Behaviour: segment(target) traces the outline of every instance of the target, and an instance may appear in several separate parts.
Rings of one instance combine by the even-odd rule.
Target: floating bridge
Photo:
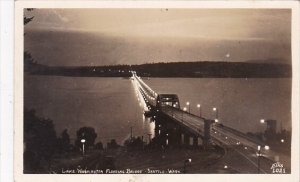
[[[158,122],[158,126],[163,125],[166,131],[168,136],[171,136],[172,131],[174,133],[173,138],[173,143],[179,144],[183,144],[190,145],[188,144],[197,145],[201,144],[205,145],[209,145],[211,137],[210,134],[211,129],[211,125],[215,121],[199,117],[187,112],[180,109],[180,104],[178,96],[175,94],[158,94],[147,85],[141,78],[137,76],[135,72],[132,72],[133,76],[131,78],[139,92],[143,98],[145,102],[145,113],[151,113],[153,116],[155,121]]]
[[[133,70],[131,79],[144,106],[144,110],[145,116],[151,116],[155,122],[155,136],[163,136],[164,141],[166,141],[165,145],[169,145],[171,146],[175,145],[196,146],[201,145],[205,148],[210,148],[211,144],[214,144],[224,146],[231,146],[236,151],[237,151],[250,162],[255,165],[256,157],[249,151],[257,151],[260,146],[264,146],[260,152],[260,154],[271,161],[271,162],[276,160],[280,154],[272,150],[262,142],[254,138],[250,137],[244,133],[219,123],[218,122],[217,118],[213,120],[197,116],[184,110],[181,110],[179,98],[176,94],[168,93],[160,94],[151,89]],[[284,160],[288,158],[283,155]],[[286,161],[290,161],[290,159]]]

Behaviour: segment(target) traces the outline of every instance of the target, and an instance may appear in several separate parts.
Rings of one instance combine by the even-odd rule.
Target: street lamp
[[[197,104],[197,108],[199,108],[199,117],[201,117],[201,105],[199,104]]]
[[[262,146],[258,145],[258,151],[257,155],[258,159],[257,158],[258,163],[257,167],[258,165],[258,175],[260,172],[260,163],[261,151],[261,147]]]
[[[188,160],[187,158],[184,162],[184,168],[183,173],[186,173],[186,167],[187,163],[191,163],[192,161],[192,159],[190,157]]]
[[[169,143],[168,138],[168,134],[166,134],[166,145],[170,144]]]
[[[266,122],[264,121],[266,120],[262,119],[261,118],[260,123],[264,124]]]
[[[184,106],[183,111],[186,112],[187,108],[185,107]],[[183,115],[184,113],[182,111],[182,123],[183,121]]]
[[[215,118],[218,119],[218,110],[215,106],[213,109],[214,112],[215,110]]]
[[[85,145],[83,144],[87,141],[85,139],[81,139],[81,142],[83,146],[82,151],[84,156],[85,150]]]
[[[281,139],[281,143],[284,143],[286,141],[283,139]]]
[[[186,102],[186,104],[188,107],[188,111],[190,114],[190,103],[188,102]]]

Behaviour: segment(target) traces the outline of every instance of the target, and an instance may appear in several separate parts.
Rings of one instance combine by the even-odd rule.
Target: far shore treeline
[[[130,77],[131,75],[130,70],[136,71],[139,76],[146,77],[168,77],[213,78],[291,78],[291,65],[287,64],[256,63],[242,62],[192,62],[180,62],[160,63],[156,63],[136,65],[121,65],[99,66],[90,66],[68,67],[58,67],[42,65],[30,60],[25,62],[24,69],[25,72],[29,72],[30,74],[43,75],[69,76],[84,77]]]

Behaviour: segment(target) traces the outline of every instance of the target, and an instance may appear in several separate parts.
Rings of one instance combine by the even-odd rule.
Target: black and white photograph
[[[176,7],[172,6],[123,8],[110,7],[66,8],[25,6],[22,10],[22,40],[18,40],[24,49],[20,51],[23,59],[14,62],[21,65],[22,79],[21,91],[22,97],[20,118],[22,134],[21,147],[22,163],[20,167],[23,174],[37,174],[62,175],[79,174],[100,176],[106,174],[154,174],[269,174],[284,175],[292,173],[292,140],[294,123],[292,107],[293,69],[292,24],[292,8],[254,8],[228,8]]]

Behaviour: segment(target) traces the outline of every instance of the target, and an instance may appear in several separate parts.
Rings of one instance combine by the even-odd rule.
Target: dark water
[[[133,135],[144,136],[144,140],[148,140],[148,134],[153,132],[154,125],[143,117],[143,109],[137,98],[136,91],[129,79],[115,78],[93,78],[46,76],[37,76],[25,75],[24,96],[25,107],[35,109],[39,116],[52,119],[58,135],[66,128],[74,141],[78,128],[85,126],[90,126],[94,127],[98,135],[97,140],[105,143],[114,138],[120,144],[130,136],[130,127],[133,127]],[[282,123],[283,128],[291,129],[291,108],[290,104],[291,100],[291,88],[290,79],[246,79],[182,78],[152,78],[149,80],[145,80],[157,93],[174,93],[178,94],[182,106],[184,106],[186,101],[191,102],[190,109],[192,113],[199,114],[195,104],[201,104],[203,116],[210,118],[214,117],[213,107],[217,107],[219,112],[219,120],[223,123],[243,131],[254,131],[263,130],[265,126],[259,123],[259,119],[275,119]]]
[[[24,85],[25,107],[35,109],[38,115],[43,117],[52,119],[56,128],[57,134],[61,133],[63,129],[67,128],[72,139],[75,139],[77,130],[81,127],[88,126],[94,127],[98,135],[97,141],[107,142],[112,139],[116,139],[120,145],[123,141],[130,136],[130,128],[133,127],[133,135],[145,136],[153,131],[153,124],[149,125],[149,121],[143,117],[143,111],[138,102],[135,91],[129,79],[113,78],[84,78],[80,77],[32,76],[26,76]]]

